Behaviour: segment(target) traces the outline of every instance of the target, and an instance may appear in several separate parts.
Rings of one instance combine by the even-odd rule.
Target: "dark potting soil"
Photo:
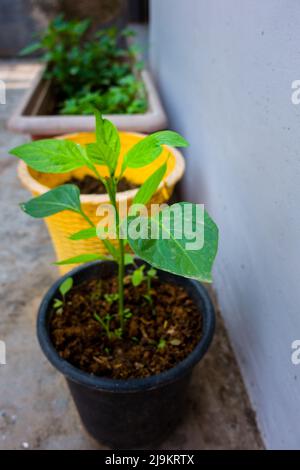
[[[191,353],[201,338],[202,330],[202,317],[194,303],[183,288],[171,283],[162,283],[157,279],[153,280],[151,289],[152,305],[146,297],[147,287],[145,282],[134,288],[129,278],[125,278],[125,307],[128,311],[122,337],[118,337],[119,322],[117,313],[118,301],[110,297],[111,303],[105,299],[105,294],[117,293],[117,278],[102,280],[97,279],[86,281],[72,289],[66,296],[64,306],[57,310],[53,309],[50,324],[50,332],[53,343],[60,356],[76,367],[91,374],[117,379],[139,378],[154,375],[173,367]],[[95,318],[95,314],[104,319],[107,315],[111,315],[110,330],[114,332],[109,340],[100,323]]]
[[[70,184],[75,184],[80,190],[80,194],[105,194],[106,190],[103,184],[98,180],[94,177],[90,175],[85,175],[83,179],[81,179],[74,177],[70,178],[68,181],[64,182]],[[138,186],[134,184],[125,178],[123,178],[119,181],[117,189],[119,193],[121,192],[137,188]]]

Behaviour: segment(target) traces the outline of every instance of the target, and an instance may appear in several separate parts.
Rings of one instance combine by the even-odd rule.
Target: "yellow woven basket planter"
[[[56,254],[58,260],[64,259],[85,253],[93,253],[98,252],[106,254],[106,250],[102,242],[96,238],[78,241],[73,241],[68,238],[73,233],[88,228],[87,222],[78,214],[69,211],[65,211],[44,219],[53,242]],[[166,175],[150,202],[160,204],[167,201],[172,194],[175,184],[179,181],[183,174],[185,166],[182,154],[176,149],[164,145],[164,150],[158,159],[146,167],[138,169],[127,169],[124,176],[132,182],[140,186],[156,168],[158,168],[169,154]],[[65,183],[72,177],[82,178],[87,174],[93,174],[88,168],[84,167],[65,174],[59,174],[41,173],[31,169],[21,160],[18,167],[18,175],[23,185],[35,196],[43,194],[52,188]],[[110,203],[106,194],[80,195],[82,207],[85,212],[96,225],[100,220],[96,213],[98,205]],[[120,132],[121,149],[120,166],[124,153],[146,135],[135,133]],[[58,138],[71,140],[81,144],[87,144],[95,141],[95,133],[78,133],[65,135]],[[138,189],[125,191],[117,194],[117,203],[127,200],[128,208]],[[76,265],[67,265],[58,267],[63,275]],[[102,166],[96,166],[101,175],[106,176],[108,171]]]

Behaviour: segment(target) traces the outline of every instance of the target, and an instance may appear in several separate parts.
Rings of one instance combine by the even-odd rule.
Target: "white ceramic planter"
[[[38,74],[31,87],[19,106],[9,120],[7,126],[10,131],[27,134],[31,135],[33,139],[56,136],[68,133],[87,132],[94,131],[94,116],[66,115],[51,115],[49,112],[53,100],[51,100],[51,83],[43,78],[44,67]],[[145,84],[148,100],[148,111],[142,114],[121,114],[107,115],[106,117],[114,123],[119,130],[149,133],[166,128],[167,124],[167,119],[154,83],[148,71],[141,71],[141,77]]]

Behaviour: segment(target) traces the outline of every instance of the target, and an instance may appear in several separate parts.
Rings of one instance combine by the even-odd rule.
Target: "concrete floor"
[[[0,449],[101,449],[84,431],[63,379],[48,363],[40,351],[35,334],[35,319],[38,306],[43,295],[58,275],[56,268],[50,264],[55,258],[45,226],[42,221],[33,220],[24,215],[17,204],[28,199],[28,194],[20,185],[16,173],[16,160],[8,154],[8,149],[24,141],[24,137],[11,134],[5,130],[5,121],[21,97],[37,69],[35,64],[29,65],[0,62],[0,78],[7,81],[7,105],[0,105],[0,146],[1,150],[0,171],[0,207],[1,217],[0,232],[1,242],[0,289],[1,307],[0,340],[6,341],[7,353],[7,364],[0,366]],[[217,332],[210,351],[195,371],[189,394],[188,411],[184,421],[160,448],[164,449],[262,449],[263,445],[256,426],[255,417],[250,405],[222,320],[218,314]]]

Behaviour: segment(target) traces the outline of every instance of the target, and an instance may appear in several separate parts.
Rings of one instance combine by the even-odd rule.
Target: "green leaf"
[[[95,108],[94,112],[96,124],[96,141],[99,142],[103,139],[103,119],[101,113],[96,109]]]
[[[162,338],[161,338],[158,343],[157,348],[160,349],[164,349],[166,345],[166,340]]]
[[[107,165],[110,170],[111,174],[113,174],[116,168],[120,151],[120,139],[118,131],[114,124],[107,119],[103,119],[99,111],[95,110],[96,128],[96,143],[89,144],[87,147],[87,152],[88,156],[93,162],[97,164],[103,164]]]
[[[53,308],[57,309],[61,307],[62,305],[63,307],[63,303],[62,300],[58,299],[54,299]]]
[[[92,143],[87,145],[86,149],[88,158],[94,163],[100,165],[106,165],[109,169],[110,173],[112,174],[114,173],[117,161],[117,156],[111,148],[103,141],[102,142]]]
[[[139,189],[133,200],[133,204],[144,204],[144,205],[148,203],[162,181],[167,169],[167,164],[165,163],[157,169],[143,184]]]
[[[97,260],[106,260],[109,258],[105,256],[100,254],[84,254],[73,257],[53,263],[53,264],[58,265],[63,265],[74,264],[85,263]]]
[[[119,134],[117,129],[115,125],[110,121],[106,119],[104,119],[103,124],[104,136],[104,140],[105,142],[116,155],[118,156],[120,152],[120,147],[121,147]]]
[[[87,155],[93,163],[100,165],[107,165],[106,155],[106,151],[104,150],[102,146],[97,143],[91,143],[86,146]]]
[[[96,227],[89,227],[91,228],[81,230],[71,235],[69,238],[71,240],[77,241],[78,240],[84,240],[92,238],[97,237]]]
[[[178,133],[174,131],[169,130],[165,130],[163,131],[159,131],[153,134],[152,135],[156,142],[160,144],[161,145],[167,145],[175,147],[188,147],[189,143]]]
[[[168,131],[160,131],[150,135],[146,137],[133,146],[127,153],[124,158],[122,169],[123,172],[127,167],[132,168],[139,168],[147,165],[153,162],[161,153],[163,149],[162,145],[168,145],[176,147],[187,147],[188,143],[185,139],[176,132],[166,130]]]
[[[90,19],[86,19],[81,21],[75,22],[75,23],[72,30],[80,36],[82,36],[87,30],[90,26],[91,25],[91,21]]]
[[[124,318],[126,319],[130,319],[133,315],[133,313],[129,310],[131,309],[126,308],[124,311]]]
[[[68,277],[68,278],[64,280],[62,284],[60,285],[59,290],[62,296],[64,297],[70,290],[73,286],[73,279],[72,277]]]
[[[132,283],[134,287],[135,287],[139,286],[144,279],[144,270],[145,266],[143,265],[133,271],[132,278]]]
[[[154,268],[150,268],[147,272],[147,276],[151,278],[155,278],[157,276],[157,272]]]
[[[45,139],[24,144],[13,149],[9,152],[12,154],[23,160],[28,166],[38,171],[46,173],[65,173],[84,166],[86,162],[82,154],[80,146],[74,142],[66,140],[52,139]]]
[[[37,197],[33,198],[27,202],[20,204],[22,210],[29,215],[35,218],[42,218],[50,216],[65,210],[69,210],[74,212],[81,213],[80,196],[79,188],[75,185],[69,184],[59,186]]]
[[[129,151],[125,154],[122,167],[122,172],[127,168],[139,168],[147,165],[156,159],[160,155],[162,151],[162,147],[154,140],[152,135],[146,137],[133,146]]]
[[[40,42],[35,42],[23,48],[19,53],[20,56],[23,56],[31,54],[34,52],[35,52],[40,49],[41,49],[41,45]]]
[[[205,210],[204,215],[204,225],[201,217],[196,218],[195,215],[197,205],[185,202],[182,202],[166,208],[151,218],[139,217],[132,217],[128,218],[128,241],[133,251],[141,258],[154,267],[179,275],[190,278],[196,279],[200,281],[211,282],[211,272],[214,260],[217,252],[218,242],[218,228]],[[146,236],[142,237],[132,237],[130,230],[130,224],[138,219],[146,224]],[[204,229],[204,245],[200,248],[191,249],[191,243],[196,242],[195,235],[200,236]],[[151,228],[152,224],[158,235],[156,239],[151,236]],[[166,226],[166,220],[171,219],[170,226]],[[191,206],[190,210],[186,210],[185,205]],[[184,229],[180,232],[180,227]],[[173,210],[175,215],[172,217]]]
[[[109,165],[113,173],[115,171],[117,164],[121,146],[120,141],[120,139],[118,131],[114,124],[110,121],[106,119],[104,121],[104,141],[111,151],[109,158]]]
[[[111,304],[116,301],[118,300],[119,296],[119,294],[117,293],[111,293],[109,294],[104,294],[104,297],[106,301],[110,304]]]

